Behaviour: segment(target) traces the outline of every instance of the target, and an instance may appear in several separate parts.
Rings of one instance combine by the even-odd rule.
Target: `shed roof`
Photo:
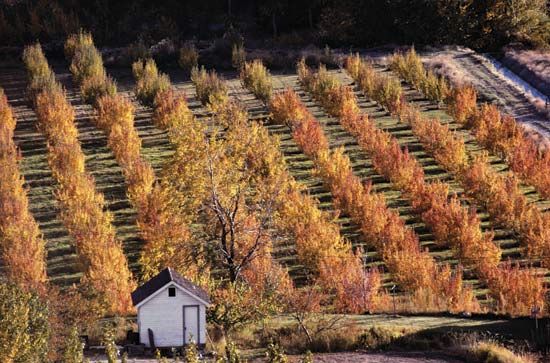
[[[209,297],[206,291],[182,276],[171,268],[168,267],[163,270],[135,290],[131,295],[134,306],[138,304],[152,295],[164,286],[170,282],[173,282],[180,286],[195,296],[208,303],[210,303]]]

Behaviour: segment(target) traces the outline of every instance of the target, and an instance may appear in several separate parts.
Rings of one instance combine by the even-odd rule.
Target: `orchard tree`
[[[228,279],[234,283],[240,278],[241,274],[271,241],[269,230],[272,225],[275,204],[277,196],[277,191],[269,195],[258,195],[250,183],[253,176],[245,161],[245,153],[238,149],[240,145],[231,145],[234,140],[216,140],[216,134],[209,141],[207,157],[207,170],[208,180],[207,185],[208,195],[204,206],[205,210],[205,230],[217,253],[217,257],[226,273]]]

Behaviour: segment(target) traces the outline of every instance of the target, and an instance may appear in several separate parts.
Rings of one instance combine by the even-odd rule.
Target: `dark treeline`
[[[42,42],[62,40],[69,33],[82,27],[91,31],[101,45],[124,45],[138,40],[155,41],[168,37],[175,39],[208,39],[219,36],[231,25],[247,36],[270,37],[318,42],[319,44],[369,46],[387,43],[444,44],[457,43],[480,49],[495,49],[514,40],[535,46],[546,46],[550,40],[549,3],[545,0],[300,0],[202,0],[198,1],[164,0],[155,1],[135,0],[0,0],[0,45],[20,45],[39,38]]]

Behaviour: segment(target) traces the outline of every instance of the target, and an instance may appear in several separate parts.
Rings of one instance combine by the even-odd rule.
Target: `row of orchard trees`
[[[0,247],[3,272],[6,279],[0,279],[0,354],[3,362],[37,362],[58,361],[63,358],[67,362],[77,362],[82,350],[80,339],[70,339],[71,333],[77,327],[87,326],[107,312],[121,312],[119,305],[108,304],[115,298],[109,278],[119,279],[118,265],[108,266],[97,263],[97,259],[105,256],[96,256],[91,260],[81,289],[69,288],[62,291],[47,281],[45,244],[36,222],[30,213],[23,177],[18,169],[20,155],[13,139],[16,120],[4,92],[0,90]],[[49,160],[52,165],[60,155],[56,147],[65,141],[62,134],[47,144],[50,151]],[[59,105],[41,105],[42,118],[46,114],[52,120],[60,120],[53,115],[60,115],[56,108],[67,110]],[[57,190],[61,198],[65,198],[69,193],[61,189],[70,187],[66,185]],[[45,66],[42,80],[53,79],[53,74],[48,74]],[[87,253],[96,240],[90,238]],[[112,271],[108,274],[101,273],[107,267]],[[77,231],[78,225],[71,224],[73,232]],[[102,284],[107,284],[107,290],[98,288]],[[89,256],[80,254],[81,262]],[[56,169],[58,176],[62,176],[60,169]],[[36,76],[34,85],[39,84]],[[80,247],[85,241],[79,240]],[[106,253],[111,253],[113,249],[108,249]],[[30,56],[28,49],[26,60]],[[72,212],[79,212],[72,208]],[[60,199],[67,203],[66,199]]]
[[[56,80],[53,72],[49,66],[40,46],[36,44],[26,48],[23,57],[29,76],[29,89],[38,118],[38,127],[47,139],[48,160],[53,176],[57,183],[56,197],[60,207],[60,216],[75,243],[78,256],[83,271],[82,284],[101,301],[109,313],[127,313],[131,308],[130,293],[135,286],[120,242],[116,237],[112,222],[112,215],[104,210],[104,196],[97,192],[93,178],[86,172],[84,162],[85,158],[80,146],[75,120],[74,109],[68,101],[64,89]]]
[[[95,112],[94,123],[107,134],[109,146],[123,171],[127,187],[127,194],[130,202],[137,211],[137,222],[141,237],[147,244],[166,248],[165,255],[174,256],[178,250],[180,245],[190,238],[189,222],[182,214],[180,208],[176,208],[169,189],[156,178],[153,168],[141,155],[141,140],[134,124],[134,116],[135,108],[130,100],[117,93],[116,84],[107,74],[100,53],[94,45],[91,34],[82,32],[70,36],[65,43],[66,58],[71,62],[70,68],[75,82],[79,85],[82,98],[93,105]],[[158,260],[141,266],[155,266],[154,270],[143,270],[142,279],[146,280],[154,275],[160,265],[166,265],[159,260],[162,250],[158,249],[154,252],[157,257],[148,256]]]
[[[474,209],[462,206],[456,195],[449,196],[449,186],[444,182],[426,183],[423,169],[415,158],[410,155],[406,149],[402,150],[397,140],[388,132],[378,129],[368,116],[361,114],[355,95],[350,87],[342,85],[322,67],[317,73],[312,72],[301,60],[298,65],[298,73],[301,84],[322,106],[332,116],[338,118],[344,128],[357,138],[359,144],[372,158],[375,169],[389,180],[410,199],[413,207],[423,220],[432,230],[438,244],[450,246],[454,250],[461,263],[468,267],[473,267],[481,278],[488,284],[492,295],[499,302],[498,309],[503,312],[514,314],[528,314],[533,303],[540,306],[544,303],[544,291],[541,279],[525,271],[507,266],[500,268],[501,250],[493,241],[493,233],[482,233],[481,222]],[[445,156],[462,164],[466,162],[467,158],[464,145],[451,137],[440,138],[425,127],[421,137],[429,142],[440,142],[452,148]],[[381,78],[373,82],[380,84],[379,88],[392,88],[390,79]],[[511,280],[524,281],[513,289],[506,285]],[[403,114],[404,104],[400,101],[398,110]],[[410,109],[417,117],[421,117],[420,111]],[[442,84],[440,80],[429,84]],[[384,90],[376,94],[385,94]]]

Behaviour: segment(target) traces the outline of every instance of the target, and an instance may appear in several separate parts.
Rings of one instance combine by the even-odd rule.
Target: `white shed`
[[[206,309],[210,303],[208,295],[203,289],[197,286],[170,268],[166,268],[134,291],[132,295],[132,301],[138,311],[137,316],[140,342],[149,347],[153,346],[159,348],[180,347],[192,342],[201,345],[206,344]],[[149,338],[153,337],[153,345]]]

